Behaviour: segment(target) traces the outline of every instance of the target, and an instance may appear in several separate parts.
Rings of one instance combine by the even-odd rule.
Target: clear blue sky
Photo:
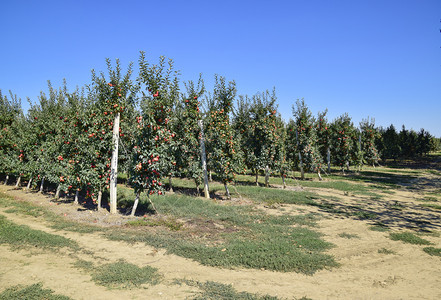
[[[148,60],[154,64],[160,55],[172,58],[182,74],[181,80],[198,80],[198,74],[202,72],[208,90],[212,89],[214,73],[236,81],[239,94],[252,94],[276,87],[279,109],[286,121],[292,116],[292,106],[297,98],[304,98],[314,115],[327,108],[330,121],[347,111],[356,125],[365,117],[374,117],[377,125],[386,127],[393,123],[399,131],[402,124],[417,131],[422,127],[437,137],[441,137],[441,0],[363,0],[221,1],[112,1],[52,1],[29,1],[3,1],[0,5],[0,88],[4,94],[11,90],[25,101],[28,96],[35,103],[41,90],[47,91],[47,80],[51,80],[55,87],[59,87],[65,77],[70,90],[90,82],[90,70],[105,71],[105,58],[119,58],[125,67],[132,60],[136,66],[140,50],[146,51]]]

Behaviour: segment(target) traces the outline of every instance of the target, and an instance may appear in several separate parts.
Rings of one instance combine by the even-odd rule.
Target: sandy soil
[[[162,249],[157,249],[141,244],[130,244],[106,240],[99,233],[87,234],[52,230],[43,220],[32,217],[5,213],[3,208],[0,213],[15,223],[28,225],[32,228],[64,236],[78,242],[80,246],[94,255],[73,253],[63,249],[58,253],[40,250],[26,250],[12,251],[8,246],[0,245],[0,291],[13,285],[42,282],[44,287],[75,299],[181,299],[190,298],[198,288],[175,284],[174,279],[189,279],[202,282],[213,281],[232,285],[237,290],[271,295],[289,299],[299,298],[304,296],[314,299],[441,299],[441,258],[423,253],[423,246],[406,244],[388,238],[389,233],[373,231],[368,228],[376,221],[380,221],[392,227],[394,231],[414,229],[441,232],[440,211],[419,206],[417,199],[421,197],[421,191],[412,191],[403,188],[380,199],[373,200],[366,196],[352,195],[324,189],[314,190],[322,194],[338,196],[338,204],[343,209],[350,209],[356,204],[364,203],[364,209],[379,212],[377,220],[361,220],[336,214],[328,214],[315,207],[284,205],[274,209],[260,207],[270,213],[281,213],[300,214],[314,211],[323,214],[317,230],[324,234],[324,239],[336,245],[329,251],[342,266],[329,270],[322,270],[311,276],[294,273],[282,273],[267,271],[243,269],[230,270],[203,266],[194,261],[168,254]],[[148,265],[159,269],[164,278],[160,284],[152,286],[148,285],[128,290],[110,290],[92,283],[90,276],[71,266],[78,258],[103,263],[116,261],[121,258],[140,266]],[[46,196],[30,193],[10,187],[0,186],[0,191],[20,199],[49,207],[62,216],[101,225],[123,223],[129,218],[120,216],[117,220],[104,212],[78,211],[78,206],[50,202]],[[434,243],[434,247],[441,248],[441,236],[423,236]],[[390,205],[401,204],[403,209],[393,210]],[[392,254],[379,253],[380,248],[390,250]],[[353,235],[353,238],[342,237],[341,234]]]

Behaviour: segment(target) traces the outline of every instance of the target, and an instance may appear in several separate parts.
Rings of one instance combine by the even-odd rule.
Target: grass
[[[77,222],[67,220],[48,210],[44,208],[28,202],[17,200],[9,196],[1,195],[0,198],[0,207],[10,207],[4,211],[7,213],[17,213],[38,218],[43,218],[51,224],[50,227],[57,230],[65,230],[77,232],[82,233],[90,233],[102,230],[96,227],[85,224],[81,224]]]
[[[19,285],[8,288],[1,293],[0,294],[0,300],[18,300],[27,299],[32,300],[30,299],[59,300],[67,300],[72,299],[66,296],[55,294],[53,290],[47,289],[43,289],[41,282],[27,286]]]
[[[78,244],[74,241],[61,236],[47,233],[39,230],[35,230],[23,225],[18,225],[8,220],[4,216],[0,215],[0,244],[8,244],[15,248],[29,247],[28,246],[46,249],[54,249],[66,247],[76,250],[80,249],[79,248]]]
[[[163,226],[173,231],[178,231],[182,228],[183,224],[183,223],[178,222],[175,218],[157,219],[149,219],[145,218],[143,219],[139,219],[127,222],[127,226],[137,227],[141,227],[145,226],[150,227]]]
[[[388,226],[380,222],[376,222],[375,224],[369,227],[370,230],[375,231],[384,232],[390,230]]]
[[[259,203],[265,203],[269,205],[278,204],[286,204],[309,205],[319,205],[315,200],[321,197],[317,194],[312,192],[304,191],[292,191],[280,189],[266,188],[261,188],[250,186],[237,186],[237,190],[240,195]]]
[[[102,265],[94,268],[93,263],[79,259],[74,265],[75,267],[91,273],[92,280],[98,284],[108,288],[123,289],[137,287],[141,286],[143,284],[149,284],[153,285],[159,283],[161,277],[156,268],[153,268],[149,266],[145,266],[141,268],[135,265],[122,260],[112,263]]]
[[[401,241],[405,243],[413,244],[418,245],[428,245],[432,244],[431,242],[427,240],[417,236],[414,234],[410,232],[403,232],[401,233],[390,233],[390,235],[389,237],[393,240],[397,241]]]
[[[204,283],[187,280],[183,280],[175,282],[180,284],[184,283],[189,286],[197,287],[202,291],[190,299],[197,300],[231,300],[235,299],[240,300],[276,300],[280,298],[267,295],[252,294],[245,292],[238,292],[234,289],[232,285],[228,285],[211,281],[204,282]]]
[[[396,254],[396,252],[392,250],[390,250],[386,248],[382,248],[378,250],[378,253],[383,254]]]
[[[426,196],[424,197],[419,199],[415,199],[418,201],[425,202],[438,202],[438,198],[433,196]]]
[[[441,210],[441,205],[428,203],[423,203],[425,204],[420,204],[420,206],[424,207],[433,208],[431,209]]]
[[[430,247],[427,247],[423,248],[423,251],[427,253],[432,256],[441,256],[441,248]]]
[[[132,242],[144,242],[155,247],[166,248],[171,253],[195,260],[205,265],[230,268],[240,267],[288,272],[293,271],[309,274],[321,269],[338,265],[331,256],[321,253],[333,246],[329,243],[325,242],[318,233],[304,226],[314,226],[317,216],[312,214],[293,216],[272,216],[250,206],[220,205],[212,200],[191,197],[175,194],[171,194],[160,197],[150,197],[161,215],[166,215],[173,218],[178,218],[191,225],[195,225],[195,231],[188,227],[177,232],[159,228],[153,232],[128,230],[119,232],[115,231],[106,234],[111,239]],[[141,198],[140,204],[147,203],[147,199]],[[282,195],[287,196],[286,191],[282,191]],[[302,201],[312,201],[305,197]]]
[[[343,238],[350,239],[355,238],[359,239],[360,237],[356,234],[350,234],[345,232],[343,233],[338,234],[338,236]]]

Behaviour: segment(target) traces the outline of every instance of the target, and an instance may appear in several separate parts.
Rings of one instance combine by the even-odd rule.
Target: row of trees
[[[279,174],[284,178],[289,170],[300,170],[302,179],[305,171],[316,172],[320,178],[323,171],[330,170],[331,163],[344,170],[350,166],[377,165],[382,154],[384,158],[397,158],[401,156],[422,155],[435,148],[434,138],[423,129],[419,134],[403,129],[398,135],[392,126],[385,130],[376,128],[373,119],[363,120],[357,129],[348,115],[344,114],[332,122],[327,121],[325,110],[314,117],[303,100],[298,100],[293,107],[293,118],[286,124],[278,113],[275,90],[249,96],[237,95],[235,81],[227,82],[224,77],[215,76],[214,90],[207,93],[203,79],[181,83],[172,61],[161,57],[157,64],[149,64],[142,52],[139,61],[139,76],[132,80],[132,64],[124,74],[117,59],[115,66],[107,59],[107,74],[92,72],[91,83],[70,93],[65,85],[55,90],[49,82],[48,93],[41,93],[37,104],[29,100],[30,109],[24,114],[19,98],[11,93],[9,97],[0,93],[0,172],[17,177],[18,186],[22,177],[28,178],[28,186],[39,184],[42,191],[46,181],[57,185],[56,197],[62,191],[75,193],[75,202],[81,192],[95,201],[100,209],[102,192],[106,189],[110,189],[110,211],[115,214],[117,208],[116,183],[118,168],[129,174],[129,181],[135,192],[134,214],[140,194],[144,192],[148,195],[164,193],[164,179],[172,190],[172,177],[184,177],[194,180],[199,194],[199,185],[203,182],[204,166],[222,182],[229,198],[228,184],[235,180],[235,174],[250,172],[256,176],[256,185],[262,171],[267,185],[270,174]]]

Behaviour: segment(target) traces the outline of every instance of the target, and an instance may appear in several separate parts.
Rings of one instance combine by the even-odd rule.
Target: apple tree
[[[144,53],[141,53],[139,64],[140,66],[139,82],[141,86],[142,97],[141,102],[142,116],[139,116],[137,121],[139,126],[136,142],[134,147],[132,165],[130,169],[130,182],[134,190],[136,197],[132,212],[134,216],[139,201],[139,197],[142,192],[146,192],[153,209],[157,212],[155,207],[149,196],[155,193],[161,195],[164,191],[162,179],[170,174],[174,168],[175,163],[175,158],[172,154],[176,152],[176,133],[171,130],[173,128],[171,123],[173,109],[179,98],[179,89],[178,72],[174,70],[172,59],[166,63],[165,57],[160,57],[159,63],[155,65],[151,65],[146,61]]]
[[[231,199],[227,184],[235,180],[235,174],[241,171],[241,161],[239,145],[234,138],[234,134],[230,122],[230,113],[232,112],[233,102],[237,93],[235,81],[232,81],[227,84],[224,77],[215,75],[215,84],[213,93],[211,97],[212,106],[205,120],[207,125],[207,158],[211,167],[225,187],[227,198]]]

